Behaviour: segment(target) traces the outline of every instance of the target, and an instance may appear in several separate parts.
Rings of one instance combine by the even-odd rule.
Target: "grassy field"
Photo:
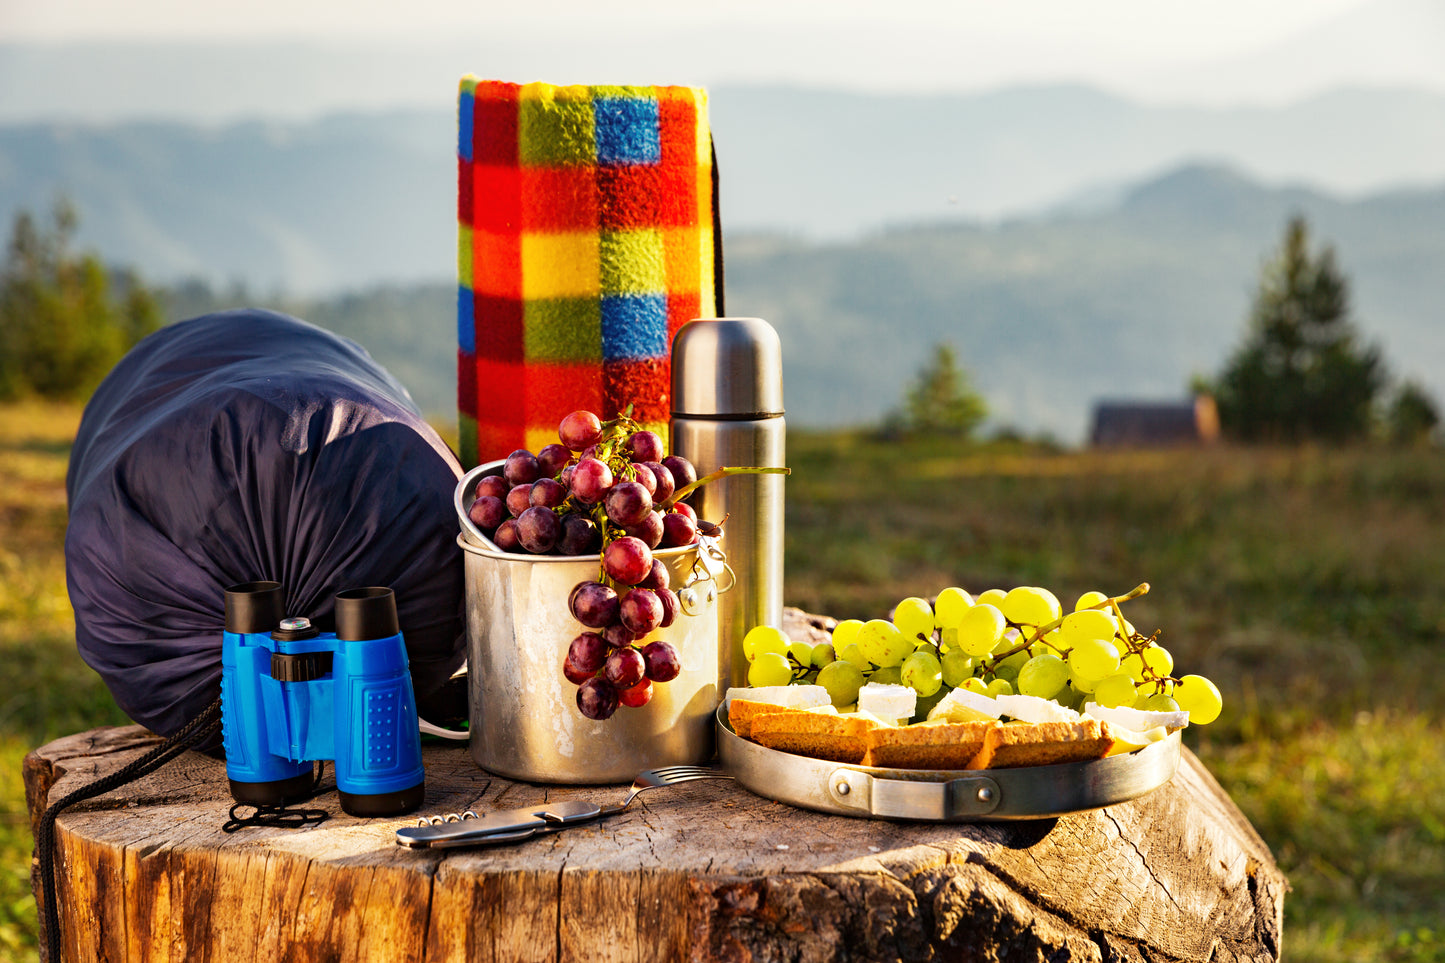
[[[1445,456],[1440,452],[1290,450],[1055,453],[996,447],[962,451],[938,441],[882,443],[855,436],[792,434],[789,439],[788,602],[837,616],[877,617],[906,595],[929,595],[952,583],[972,590],[1036,583],[1069,600],[1090,587],[1119,593],[1145,580],[1154,588],[1128,610],[1140,630],[1160,629],[1181,670],[1206,673],[1225,691],[1226,711],[1219,721],[1188,739],[1267,840],[1294,887],[1286,903],[1285,958],[1292,961],[1445,960],[1445,651]],[[14,678],[27,680],[0,703],[0,791],[4,792],[0,845],[0,958],[35,959],[36,916],[27,878],[31,846],[19,769],[25,751],[51,738],[95,725],[125,722],[96,676],[76,656],[63,573],[64,473],[78,408],[0,407],[0,653]]]
[[[1445,454],[1438,450],[1197,450],[1052,453],[994,448],[963,450],[942,440],[884,443],[857,436],[793,434],[788,439],[787,595],[791,604],[841,617],[877,617],[906,595],[930,595],[953,583],[972,590],[1028,584],[1045,586],[1069,602],[1088,589],[1119,594],[1146,580],[1152,591],[1127,607],[1132,622],[1145,633],[1159,628],[1179,671],[1204,673],[1221,685],[1227,708],[1216,724],[1188,732],[1188,741],[1260,831],[1290,879],[1284,947],[1290,961],[1443,960],[1445,954],[1445,581]]]
[[[98,676],[79,659],[74,644],[72,615],[65,587],[63,540],[66,521],[65,473],[70,445],[80,413],[78,407],[26,405],[0,407],[0,573],[0,663],[19,684],[9,686],[0,704],[0,873],[0,957],[18,960],[36,959],[37,915],[30,888],[30,855],[32,847],[21,772],[22,759],[29,750],[57,736],[103,724],[126,724]]]

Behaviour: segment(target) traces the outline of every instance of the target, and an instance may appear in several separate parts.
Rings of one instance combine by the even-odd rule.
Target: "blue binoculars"
[[[424,781],[417,710],[392,590],[384,587],[358,588],[335,595],[335,632],[321,632],[306,618],[286,618],[283,589],[278,582],[256,581],[226,589],[221,686],[223,741],[231,792],[237,803],[255,806],[283,806],[309,797],[314,789],[313,763],[332,759],[343,811],[359,817],[395,816],[412,811],[424,800]]]

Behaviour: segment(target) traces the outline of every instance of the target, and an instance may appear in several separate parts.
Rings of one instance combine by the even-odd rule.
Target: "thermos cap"
[[[768,322],[758,318],[695,319],[682,327],[673,339],[671,360],[673,417],[727,418],[731,419],[775,417],[783,414],[781,346],[777,333]]]

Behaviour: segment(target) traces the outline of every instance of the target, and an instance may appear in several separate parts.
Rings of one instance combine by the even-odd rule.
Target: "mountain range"
[[[1085,438],[1093,405],[1100,400],[1183,400],[1193,376],[1214,374],[1242,336],[1262,267],[1279,247],[1291,216],[1307,217],[1315,254],[1329,245],[1350,282],[1355,324],[1362,340],[1380,345],[1390,370],[1445,400],[1445,271],[1445,189],[1404,190],[1350,202],[1303,189],[1266,188],[1225,167],[1187,166],[1135,186],[1112,207],[994,224],[943,224],[892,229],[858,240],[822,243],[781,235],[740,235],[727,245],[726,288],[729,314],[768,318],[783,342],[786,404],[791,425],[833,428],[874,423],[900,404],[907,385],[939,343],[952,345],[991,410],[991,427],[1048,435],[1069,445]],[[185,286],[172,295],[176,318],[239,304],[269,303],[356,339],[408,386],[423,409],[448,419],[455,412],[455,287],[450,281],[379,286],[337,297],[298,299]]]
[[[1145,105],[1085,87],[1050,87],[961,95],[872,95],[776,88],[730,88],[711,92],[710,112],[722,174],[722,220],[728,233],[783,232],[817,240],[857,238],[885,227],[924,222],[1002,219],[1116,204],[1129,185],[1187,163],[1227,164],[1268,185],[1300,184],[1345,197],[1445,181],[1445,95],[1414,91],[1341,91],[1276,108],[1210,108]],[[447,278],[452,270],[455,235],[455,120],[451,110],[331,115],[310,121],[259,120],[217,125],[157,121],[113,123],[50,122],[0,125],[0,216],[7,224],[17,207],[43,207],[64,192],[81,211],[80,240],[160,281],[194,276],[313,296],[373,284]]]
[[[776,319],[787,358],[789,407],[803,423],[840,425],[869,421],[899,402],[905,386],[937,343],[951,343],[989,405],[995,423],[1051,433],[1067,443],[1082,440],[1096,400],[1182,400],[1194,375],[1214,375],[1243,335],[1263,265],[1281,246],[1286,223],[1297,214],[1307,219],[1315,252],[1328,245],[1350,281],[1356,327],[1364,341],[1378,344],[1396,377],[1414,379],[1441,400],[1445,392],[1445,188],[1401,190],[1351,202],[1304,189],[1265,188],[1226,167],[1187,166],[1138,184],[1109,209],[1011,221],[997,225],[959,224],[900,228],[848,243],[820,244],[757,236],[731,245],[727,263],[728,311]]]
[[[1192,374],[1214,372],[1241,335],[1262,262],[1278,244],[1289,216],[1305,214],[1318,243],[1331,243],[1351,281],[1360,331],[1382,346],[1393,370],[1445,398],[1445,271],[1445,96],[1405,91],[1345,91],[1281,108],[1238,110],[1145,106],[1084,88],[1045,88],[948,97],[884,96],[742,88],[712,92],[712,118],[721,163],[729,312],[769,318],[783,336],[789,412],[794,424],[828,426],[872,422],[900,401],[906,383],[938,342],[952,343],[1000,424],[1077,442],[1097,398],[1181,397]],[[0,218],[23,208],[39,213],[62,193],[80,209],[80,242],[154,282],[244,286],[249,302],[271,301],[354,336],[408,383],[425,409],[445,415],[453,410],[454,120],[448,113],[408,111],[330,116],[307,123],[261,121],[215,126],[161,122],[0,125]]]

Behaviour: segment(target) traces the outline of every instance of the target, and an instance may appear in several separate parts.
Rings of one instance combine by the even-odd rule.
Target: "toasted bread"
[[[786,706],[734,698],[730,702],[728,708],[729,722],[734,731],[743,738],[750,738],[753,720],[761,715],[786,711],[798,711]]]
[[[750,721],[750,739],[768,748],[838,762],[861,763],[868,749],[868,733],[882,726],[869,718],[795,709],[781,709],[777,711],[753,714]]]
[[[1021,723],[999,725],[989,730],[982,748],[965,768],[978,769],[992,769],[1061,764],[1099,759],[1107,755],[1114,742],[1107,723],[1085,718],[1075,722]]]
[[[786,708],[801,709],[831,705],[826,689],[813,685],[788,686],[729,688],[725,698],[730,724],[738,736],[748,737],[752,718],[757,714],[771,712]]]
[[[957,723],[937,722],[897,728],[876,728],[868,734],[868,749],[862,765],[886,768],[916,769],[969,769],[969,763],[982,749],[989,731],[1000,725],[994,720]]]

